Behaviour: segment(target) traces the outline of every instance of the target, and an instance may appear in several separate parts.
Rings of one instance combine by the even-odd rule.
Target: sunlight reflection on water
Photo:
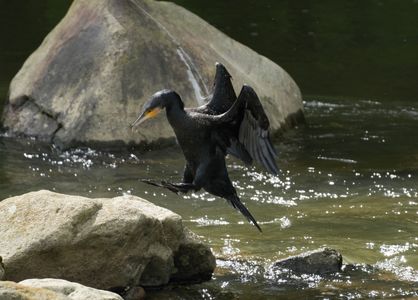
[[[19,144],[3,138],[4,147],[0,148],[2,169],[0,188],[3,198],[30,190],[45,188],[65,193],[74,193],[94,197],[110,197],[126,194],[138,195],[182,215],[185,225],[207,240],[216,254],[225,260],[218,260],[217,279],[207,284],[205,293],[212,294],[223,286],[233,290],[246,289],[245,283],[251,291],[257,284],[267,294],[278,288],[298,288],[319,289],[323,295],[333,292],[331,286],[341,288],[344,300],[367,295],[413,295],[411,282],[418,282],[417,238],[418,188],[416,183],[418,166],[398,158],[397,132],[380,128],[379,123],[360,128],[350,121],[355,116],[362,119],[365,114],[381,118],[380,111],[389,110],[398,118],[399,130],[411,125],[402,118],[411,119],[402,106],[398,112],[379,103],[364,102],[354,107],[339,103],[312,101],[305,103],[310,124],[305,128],[289,132],[276,146],[280,151],[280,176],[269,175],[257,166],[245,166],[233,159],[227,159],[230,176],[242,200],[257,219],[263,230],[262,236],[238,214],[222,200],[202,191],[182,196],[140,183],[139,178],[164,179],[175,182],[180,180],[183,167],[183,158],[178,148],[147,152],[129,151],[122,153],[110,153],[88,148],[60,152],[56,149],[40,145],[33,141],[23,141]],[[331,279],[308,276],[290,277],[269,273],[268,264],[278,259],[320,247],[331,246],[340,250],[348,263],[360,263],[371,264],[368,273],[356,268],[353,275],[342,275]],[[356,292],[364,280],[370,282],[370,288],[360,292]],[[385,276],[390,276],[389,283],[381,283],[379,292],[373,289],[377,282],[385,282]],[[376,151],[383,139],[387,140],[386,146]],[[401,150],[409,154],[413,144]],[[403,288],[402,293],[392,289],[399,285]],[[360,107],[365,110],[364,114],[356,115]],[[350,135],[345,130],[345,126],[350,126]]]

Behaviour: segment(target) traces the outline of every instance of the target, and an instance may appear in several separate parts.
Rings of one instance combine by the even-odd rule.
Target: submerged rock
[[[48,191],[38,191],[0,201],[0,254],[3,258],[7,271],[8,280],[18,281],[30,278],[60,278],[101,289],[106,289],[129,286],[157,286],[167,284],[172,278],[190,281],[209,279],[215,267],[215,259],[210,249],[184,230],[180,216],[166,209],[154,205],[146,200],[133,196],[125,196],[108,199],[92,199],[55,193]],[[184,268],[177,263],[178,259],[194,263],[193,270]],[[194,245],[196,251],[190,251],[190,245]]]
[[[73,300],[88,300],[92,299],[97,300],[123,300],[122,297],[114,293],[107,291],[90,288],[77,283],[71,282],[65,280],[59,279],[45,278],[47,279],[29,279],[19,282],[19,284],[26,286],[45,289],[58,293],[62,294]]]
[[[32,287],[24,285],[9,281],[0,281],[0,299],[9,300],[72,300],[63,294],[54,292],[47,289],[39,288]]]
[[[226,66],[234,78],[234,85],[238,93],[243,83],[251,85],[257,92],[269,117],[272,130],[277,130],[293,123],[302,112],[302,101],[299,89],[290,76],[275,63],[228,37],[192,13],[172,3],[147,0],[75,0],[66,16],[46,38],[38,49],[29,57],[11,83],[8,102],[4,111],[3,124],[11,135],[27,135],[53,142],[63,147],[79,144],[111,143],[120,142],[126,144],[152,143],[160,139],[173,140],[174,134],[165,119],[150,123],[137,132],[132,132],[128,126],[136,117],[140,106],[155,92],[164,88],[174,89],[182,96],[187,107],[202,104],[202,96],[209,94],[215,70],[214,64],[217,60]]]
[[[278,261],[272,265],[272,268],[275,269],[279,268],[288,270],[296,274],[310,274],[323,275],[331,273],[340,272],[342,265],[342,258],[341,254],[337,251],[333,249],[328,248],[324,248],[304,253]]]

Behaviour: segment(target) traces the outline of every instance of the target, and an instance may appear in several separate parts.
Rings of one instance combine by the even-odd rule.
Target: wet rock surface
[[[177,270],[172,277],[172,281],[181,282],[185,282],[190,281],[191,278],[194,278],[195,282],[205,281],[211,279],[211,274],[206,270],[210,270],[216,263],[216,259],[211,253],[211,249],[201,243],[199,243],[197,238],[193,232],[187,230],[185,242],[182,243],[174,256],[174,264]],[[210,258],[203,261],[202,262],[201,257],[207,257]],[[199,277],[195,275],[199,273]]]
[[[294,81],[284,70],[268,59],[256,53],[247,47],[231,39],[195,15],[172,3],[146,0],[75,0],[65,17],[45,39],[38,49],[30,56],[11,83],[9,98],[4,111],[3,124],[9,135],[23,135],[36,137],[65,148],[77,145],[126,144],[152,143],[157,141],[173,141],[174,134],[163,116],[156,122],[152,122],[137,132],[132,132],[128,126],[135,119],[142,104],[155,92],[164,88],[174,89],[182,96],[186,106],[196,106],[203,103],[201,97],[210,93],[216,61],[223,63],[233,75],[236,92],[245,83],[251,85],[257,92],[269,116],[272,130],[278,130],[292,124],[301,113],[302,101],[300,92]]]
[[[102,198],[92,199],[55,193],[48,191],[38,191],[6,199],[0,202],[0,254],[3,258],[8,280],[19,281],[31,278],[61,278],[95,288],[104,289],[131,286],[158,286],[166,284],[175,277],[187,281],[209,279],[215,267],[215,259],[210,249],[185,230],[180,216],[166,209],[154,205],[146,200],[133,196],[124,196],[113,198]],[[193,263],[193,270],[178,264],[179,260]]]
[[[307,274],[324,275],[339,272],[341,271],[342,263],[342,255],[337,251],[333,249],[328,248],[320,249],[308,252],[295,256],[291,257],[275,262],[272,266],[273,269],[283,269],[288,270],[295,274]]]

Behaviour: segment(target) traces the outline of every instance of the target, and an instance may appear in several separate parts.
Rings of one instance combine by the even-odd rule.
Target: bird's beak
[[[133,129],[137,126],[141,124],[148,119],[152,118],[156,116],[160,113],[162,109],[158,107],[150,111],[145,111],[131,124],[131,128]]]

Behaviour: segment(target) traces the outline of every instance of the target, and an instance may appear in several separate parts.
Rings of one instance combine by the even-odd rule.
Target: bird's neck
[[[184,104],[180,97],[173,97],[168,99],[167,98],[165,105],[167,117],[169,119],[170,123],[178,116],[178,117],[182,117],[185,113],[184,108]]]
[[[184,110],[184,104],[180,97],[179,96],[173,97],[175,96],[166,98],[164,102],[165,102],[164,105],[167,111],[174,110]]]

